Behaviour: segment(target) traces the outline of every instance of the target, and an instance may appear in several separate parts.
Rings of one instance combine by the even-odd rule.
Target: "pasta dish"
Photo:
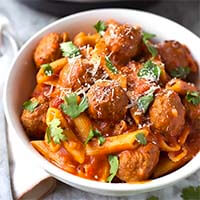
[[[59,33],[49,33],[40,40],[33,53],[33,59],[37,71],[36,78],[37,83],[29,99],[24,102],[21,117],[21,121],[33,147],[50,162],[65,171],[83,178],[110,183],[132,183],[141,182],[163,176],[183,166],[197,154],[200,148],[200,93],[195,85],[198,74],[198,65],[185,45],[177,41],[171,40],[158,42],[154,34],[143,31],[141,27],[125,24],[121,24],[112,19],[105,22],[100,20],[94,25],[95,33],[91,34],[80,32],[71,39],[67,32]]]

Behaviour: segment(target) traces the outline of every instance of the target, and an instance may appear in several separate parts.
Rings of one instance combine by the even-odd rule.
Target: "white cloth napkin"
[[[54,189],[56,185],[56,180],[53,178],[47,173],[42,169],[35,164],[34,160],[31,159],[31,154],[30,156],[25,147],[16,135],[15,130],[14,130],[8,126],[8,138],[10,165],[11,182],[14,199],[22,199],[33,200],[38,199],[40,198]]]
[[[52,178],[49,174],[39,167],[35,165],[34,160],[32,160],[24,145],[22,143],[17,136],[15,130],[12,130],[8,125],[7,130],[9,152],[9,156],[10,170],[12,190],[14,199],[18,199],[35,200],[40,198],[49,192],[52,191],[56,184],[56,180]],[[12,59],[16,55],[17,51],[17,45],[12,35],[12,30],[9,23],[8,19],[0,14],[0,75],[0,97],[2,100],[4,80],[7,75]],[[5,177],[0,177],[2,179]]]

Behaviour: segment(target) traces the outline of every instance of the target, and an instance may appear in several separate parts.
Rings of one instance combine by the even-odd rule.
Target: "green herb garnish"
[[[63,130],[60,126],[61,123],[59,119],[55,118],[48,124],[48,127],[46,131],[48,142],[49,144],[51,140],[51,136],[52,137],[55,144],[60,144],[62,140],[63,141],[64,141],[68,138],[63,134]]]
[[[77,117],[88,108],[88,101],[86,96],[84,96],[79,104],[78,105],[77,97],[78,97],[76,93],[73,93],[69,94],[70,95],[64,97],[64,99],[65,103],[61,104],[61,108],[63,112],[71,117],[72,119]]]
[[[196,91],[192,92],[193,91],[188,91],[186,95],[186,100],[190,103],[195,104],[193,105],[198,105],[200,102],[200,93]]]
[[[143,112],[144,113],[146,112],[148,108],[152,101],[153,101],[154,97],[153,92],[155,91],[150,91],[147,95],[143,96],[138,99],[137,103],[139,110]]]
[[[99,33],[102,37],[107,27],[104,22],[100,20],[100,22],[99,20],[95,26],[94,24],[94,27],[98,33]]]
[[[143,32],[143,38],[142,38],[144,43],[146,46],[148,50],[152,55],[154,58],[156,56],[158,52],[157,53],[157,49],[153,46],[149,40],[155,37],[156,35],[155,34],[151,34],[146,32]]]
[[[188,77],[186,76],[188,76],[190,72],[190,68],[188,67],[178,67],[170,71],[170,75],[173,77],[180,78],[184,79]]]
[[[72,42],[73,41],[68,41],[70,42],[65,42],[60,44],[60,46],[63,56],[66,57],[72,58],[77,56],[80,55],[80,51],[78,47],[75,46]]]
[[[158,81],[160,77],[161,71],[160,67],[155,64],[150,60],[146,62],[145,62],[143,66],[139,71],[137,75],[141,78],[144,78],[148,80],[154,81]]]
[[[50,64],[44,64],[40,66],[43,68],[44,72],[45,75],[48,76],[52,76],[53,74],[53,70]]]
[[[135,136],[138,143],[144,145],[148,144],[147,143],[146,137],[145,137],[144,133],[140,132],[142,133],[139,133]]]
[[[25,101],[23,104],[23,107],[24,109],[29,111],[32,112],[36,109],[35,108],[39,105],[39,102],[37,100],[32,102],[31,100],[27,100],[29,101]]]
[[[107,179],[107,182],[111,183],[111,182],[116,175],[119,167],[119,163],[118,158],[116,155],[109,155],[108,158],[109,163],[110,167],[110,173]]]
[[[87,138],[85,142],[86,145],[93,137],[97,137],[98,139],[98,144],[101,146],[105,141],[105,139],[102,135],[98,130],[95,130],[91,129]]]
[[[182,191],[182,192],[181,196],[183,200],[199,200],[200,198],[200,186],[195,187],[191,186],[190,187],[184,188]]]
[[[118,70],[117,69],[112,63],[108,56],[105,56],[106,64],[107,67],[112,73],[117,74],[118,74]]]

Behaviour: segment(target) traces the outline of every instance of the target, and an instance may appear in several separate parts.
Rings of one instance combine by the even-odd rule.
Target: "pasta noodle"
[[[82,163],[84,162],[85,158],[85,151],[83,145],[78,139],[73,132],[69,129],[65,129],[65,131],[64,132],[67,137],[67,140],[63,142],[63,144],[65,148],[73,157],[77,162]]]
[[[189,83],[186,82],[181,80],[182,79],[173,79],[167,83],[166,88],[169,89],[170,89],[176,92],[181,95],[186,95],[187,91],[196,91],[196,87],[193,84]]]
[[[190,133],[190,126],[187,124],[186,124],[183,131],[182,132],[178,140],[178,143],[182,145],[186,142],[187,138]]]
[[[89,44],[90,46],[94,47],[96,43],[97,43],[100,38],[100,35],[98,34],[87,35],[83,32],[81,32],[77,34],[74,39],[74,44],[78,46],[84,46]]]
[[[66,171],[74,174],[76,170],[75,166],[76,166],[71,159],[69,153],[63,149],[63,148],[56,152],[51,152],[50,148],[49,150],[49,145],[48,145],[43,141],[31,141],[31,143],[33,146],[35,148],[43,155],[49,160],[53,162],[55,164],[62,169]]]
[[[52,85],[56,85],[57,83],[56,84],[52,84],[51,80],[52,81],[56,81],[54,80],[55,78],[55,74],[59,73],[60,70],[68,63],[66,58],[62,58],[60,59],[55,61],[51,63],[50,62],[50,66],[51,66],[53,71],[53,75],[51,76],[49,76],[45,75],[44,70],[41,66],[40,70],[38,72],[36,77],[37,81],[38,84],[45,83]]]
[[[188,153],[187,149],[183,146],[180,153],[174,152],[170,152],[169,151],[168,156],[170,159],[171,160],[174,162],[177,162],[184,158],[187,154]]]
[[[67,137],[67,141],[64,141],[63,144],[66,149],[73,157],[77,162],[82,163],[84,162],[85,156],[85,151],[83,145],[78,139],[72,131],[68,125],[66,121],[62,115],[62,114],[58,109],[54,108],[49,108],[47,112],[47,116],[46,123],[49,124],[54,118],[58,118],[59,119],[61,123],[61,127],[65,128],[64,129],[64,133]]]
[[[177,144],[173,144],[173,146],[168,145],[165,141],[163,137],[159,137],[158,141],[161,149],[164,151],[170,152],[172,151],[175,152],[173,151],[178,151],[182,148],[181,147],[177,142]]]
[[[160,160],[158,164],[155,168],[153,172],[153,178],[157,178],[162,176],[175,170],[183,165],[192,158],[191,155],[187,155],[189,156],[183,157],[185,158],[178,161],[179,162],[174,162],[167,157],[161,157]]]
[[[148,135],[148,131],[145,129],[140,129],[142,130],[133,131],[135,132],[126,133],[117,136],[107,137],[105,142],[104,144],[100,146],[98,145],[98,141],[96,140],[89,142],[86,146],[86,154],[89,155],[95,155],[110,154],[115,153],[128,149],[133,149],[137,148],[139,144],[136,140],[136,136],[138,133],[142,133],[146,136]]]
[[[90,120],[85,113],[83,113],[74,119],[73,120],[78,132],[80,137],[83,143],[87,138],[89,133],[92,128],[92,124]]]

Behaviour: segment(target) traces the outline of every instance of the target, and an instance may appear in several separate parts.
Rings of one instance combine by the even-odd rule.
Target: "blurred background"
[[[74,13],[85,10],[92,9],[102,8],[117,7],[124,8],[137,9],[151,12],[166,17],[175,21],[183,25],[191,30],[195,33],[200,36],[200,0],[0,0],[0,13],[6,15],[10,20],[16,33],[15,34],[20,45],[21,45],[31,36],[40,29],[46,25],[54,21],[58,18]]]

